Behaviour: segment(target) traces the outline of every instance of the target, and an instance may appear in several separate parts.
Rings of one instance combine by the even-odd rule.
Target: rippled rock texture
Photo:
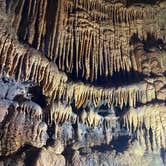
[[[0,166],[79,166],[162,166],[166,165],[166,57],[166,4],[165,0],[94,0],[0,0]]]

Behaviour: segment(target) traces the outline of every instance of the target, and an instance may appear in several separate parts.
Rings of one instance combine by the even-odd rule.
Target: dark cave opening
[[[158,0],[127,0],[127,6],[130,6],[134,4],[145,4],[154,5],[158,2],[159,2]],[[163,0],[159,0],[161,1],[160,2],[165,1]]]
[[[45,108],[47,105],[46,96],[43,95],[41,87],[37,86],[34,86],[29,88],[29,93],[31,94],[32,98],[31,99],[32,101],[37,103],[38,104],[43,108]]]
[[[103,144],[92,147],[92,151],[96,152],[95,151],[101,152],[103,153],[107,151],[111,151],[116,150],[117,154],[119,152],[123,152],[127,149],[129,140],[131,139],[131,137],[127,135],[123,135],[119,136],[115,138],[113,138],[113,140],[109,143],[111,144]]]
[[[112,147],[118,152],[123,152],[127,149],[129,141],[131,138],[130,136],[126,135],[120,135],[122,136],[118,136],[115,140],[114,137],[110,144],[114,146]]]
[[[91,82],[84,77],[82,79],[82,76],[81,71],[78,75],[78,78],[75,73],[69,74],[70,73],[65,73],[68,75],[69,79],[69,81],[80,82],[80,81],[86,83],[86,84],[90,84],[92,85],[106,88],[111,87],[115,87],[128,85],[136,83],[143,81],[143,80],[145,76],[142,74],[133,70],[132,70],[129,72],[120,70],[120,71],[113,74],[113,76],[104,77],[104,76],[98,78],[98,79]]]

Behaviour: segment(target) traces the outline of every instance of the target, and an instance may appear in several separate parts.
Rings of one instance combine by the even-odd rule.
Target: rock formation
[[[150,166],[165,166],[166,146],[166,73],[166,0],[132,0],[27,0],[0,0],[0,165],[24,166],[28,165],[47,166],[78,166],[82,165],[88,166],[92,165],[97,166],[103,165],[116,166]]]

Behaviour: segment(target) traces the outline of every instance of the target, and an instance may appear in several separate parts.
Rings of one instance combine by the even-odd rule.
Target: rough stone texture
[[[36,161],[35,165],[38,166],[46,166],[44,165],[51,166],[65,166],[65,159],[63,155],[57,154],[58,153],[54,152],[54,149],[49,148],[49,149],[42,148],[41,153],[40,151],[39,156]]]
[[[0,151],[0,155],[4,156],[9,155],[15,152],[22,146],[25,144],[29,144],[39,148],[46,144],[47,136],[46,132],[47,130],[47,125],[43,122],[42,121],[42,109],[36,104],[32,102],[26,101],[28,102],[23,102],[20,106],[16,103],[10,106],[8,110],[9,110],[8,114],[2,122],[1,126],[1,130]]]
[[[0,166],[35,166],[108,166],[166,166],[166,117],[165,113],[166,107],[166,6],[165,0],[94,0],[0,0]]]

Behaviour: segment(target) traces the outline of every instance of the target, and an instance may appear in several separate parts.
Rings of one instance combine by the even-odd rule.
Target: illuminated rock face
[[[131,1],[121,0],[30,0],[0,0],[0,165],[23,165],[52,166],[59,165],[88,166],[92,165],[129,166],[144,166],[157,165],[161,166],[165,165],[166,139],[166,107],[165,103],[166,99],[166,5],[166,1],[146,1],[137,0]]]

